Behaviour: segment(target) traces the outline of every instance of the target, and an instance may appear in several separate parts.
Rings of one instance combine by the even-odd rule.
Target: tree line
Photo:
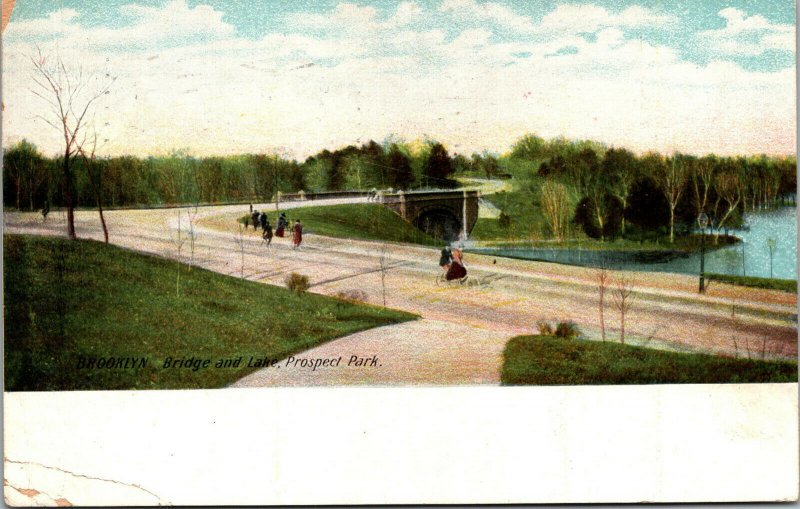
[[[300,162],[273,155],[257,154],[199,158],[177,153],[168,156],[139,158],[134,156],[89,158],[71,157],[70,183],[77,205],[113,207],[273,200],[278,193],[368,189],[411,189],[423,187],[453,188],[458,184],[450,178],[455,171],[471,169],[485,161],[480,155],[468,161],[460,155],[453,159],[441,143],[429,142],[418,147],[395,143],[380,144],[371,141],[360,146],[353,145],[334,151],[324,150]],[[46,157],[32,144],[24,140],[4,150],[4,204],[22,210],[40,210],[47,203],[54,206],[67,206],[65,175],[63,171],[63,157]]]
[[[454,175],[509,177],[509,168],[525,168],[514,176],[537,180],[538,198],[553,237],[563,239],[576,227],[592,238],[605,239],[661,231],[673,238],[693,227],[700,212],[706,213],[716,231],[739,225],[744,211],[775,206],[796,192],[796,158],[758,156],[720,157],[713,155],[698,157],[679,153],[664,155],[652,151],[639,156],[624,148],[608,147],[592,141],[576,141],[559,138],[548,140],[526,134],[504,156],[451,154],[440,142],[378,144],[373,141],[332,151],[323,150],[301,162],[273,155],[257,154],[199,158],[180,153],[158,157],[100,157],[88,156],[71,158],[70,185],[77,206],[114,207],[274,200],[278,193],[368,189],[455,188]],[[46,205],[67,206],[63,157],[46,157],[32,144],[24,140],[3,150],[4,204],[22,210],[40,210]]]
[[[694,228],[701,213],[707,217],[710,226],[718,232],[739,225],[745,211],[772,207],[794,201],[796,190],[796,157],[769,157],[765,155],[722,157],[711,154],[700,157],[679,153],[665,155],[655,152],[648,152],[640,156],[624,148],[607,147],[593,141],[571,141],[560,138],[548,141],[533,135],[526,135],[513,146],[509,159],[527,162],[535,176],[541,179],[540,196],[553,236],[560,240],[567,236],[570,225],[575,225],[590,237],[602,240],[643,232],[666,231],[672,243],[677,232],[685,233]]]

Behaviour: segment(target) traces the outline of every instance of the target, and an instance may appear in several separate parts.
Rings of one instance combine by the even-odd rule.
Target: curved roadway
[[[341,291],[362,290],[371,304],[383,305],[384,294],[380,259],[384,255],[388,268],[384,277],[386,305],[419,314],[422,320],[366,331],[325,343],[296,357],[313,358],[344,357],[339,367],[319,370],[269,368],[244,377],[235,386],[369,384],[498,384],[503,349],[507,340],[514,335],[536,333],[538,320],[574,321],[590,339],[600,339],[596,270],[592,269],[468,254],[465,259],[473,285],[436,285],[438,249],[396,243],[348,240],[313,235],[314,224],[306,224],[307,234],[300,250],[291,250],[287,239],[275,239],[271,251],[251,229],[242,236],[244,251],[243,277],[264,283],[282,285],[287,273],[296,272],[310,276],[313,292],[334,295]],[[768,290],[751,289],[712,283],[705,297],[697,294],[695,277],[658,273],[611,272],[612,279],[628,278],[633,288],[632,306],[625,319],[626,342],[676,350],[712,352],[747,357],[796,357],[796,295]],[[247,212],[247,205],[173,209],[116,210],[105,213],[112,244],[190,263],[239,278],[243,270],[236,218]],[[45,224],[38,214],[5,213],[5,233],[64,235],[64,212],[52,212]],[[102,240],[96,211],[81,211],[76,214],[76,228],[80,237]],[[606,339],[619,342],[620,316],[611,299],[612,282],[605,309]],[[186,241],[179,256],[176,241],[179,224],[185,241],[191,217],[194,221],[196,237],[193,257]],[[377,359],[374,366],[345,366],[352,356]],[[362,197],[314,202],[318,206],[366,202]],[[306,205],[301,202],[281,203],[281,210]],[[274,210],[274,204],[256,204],[258,210]]]

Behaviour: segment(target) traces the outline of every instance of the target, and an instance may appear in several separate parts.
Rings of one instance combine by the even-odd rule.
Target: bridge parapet
[[[455,240],[461,237],[465,231],[468,236],[474,227],[478,218],[480,192],[476,190],[438,190],[434,191],[418,191],[390,193],[379,196],[379,201],[406,220],[430,235],[445,240]]]

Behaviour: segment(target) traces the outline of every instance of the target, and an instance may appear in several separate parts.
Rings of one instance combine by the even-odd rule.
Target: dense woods
[[[620,236],[634,236],[645,232],[662,231],[673,241],[677,232],[684,233],[695,226],[701,211],[708,215],[713,230],[720,231],[740,225],[744,211],[767,208],[795,202],[796,184],[796,157],[768,157],[764,155],[725,157],[710,155],[699,157],[678,153],[667,155],[653,152],[637,155],[625,148],[607,147],[591,141],[547,140],[527,134],[514,145],[509,158],[518,169],[515,175],[533,182],[528,186],[531,200],[541,202],[550,224],[553,238],[564,237],[561,217],[564,206],[553,209],[554,196],[552,182],[565,186],[556,196],[571,196],[574,204],[573,225],[590,237],[603,240]]]
[[[102,204],[107,207],[159,205],[186,203],[215,203],[256,200],[262,201],[273,200],[277,190],[284,193],[302,190],[309,192],[349,189],[410,189],[425,186],[450,188],[457,183],[448,178],[455,170],[452,159],[444,146],[436,142],[412,146],[401,144],[380,145],[371,141],[361,146],[350,146],[334,151],[324,150],[301,163],[265,154],[199,158],[177,153],[168,156],[140,158],[128,156],[95,159],[89,172],[89,162],[77,158],[72,161],[74,186],[79,206],[96,206],[93,183],[99,186]],[[6,206],[24,210],[42,209],[46,199],[51,205],[64,206],[64,184],[61,170],[62,158],[46,158],[29,142],[23,141],[4,150],[4,198]],[[457,168],[471,168],[475,161],[466,161]]]
[[[142,158],[130,156],[72,160],[73,189],[80,207],[115,207],[273,200],[278,192],[378,189],[455,188],[457,176],[511,178],[515,189],[506,196],[486,197],[502,210],[500,229],[523,223],[540,224],[544,236],[560,240],[583,234],[602,241],[619,237],[641,238],[654,232],[672,239],[692,229],[701,210],[707,214],[717,232],[740,224],[744,211],[776,206],[794,200],[796,185],[796,157],[729,156],[646,153],[639,155],[621,147],[607,147],[597,142],[542,138],[528,134],[519,139],[508,154],[499,157],[491,154],[452,154],[439,142],[377,143],[373,141],[332,151],[326,149],[301,162],[263,154],[200,158],[178,153],[167,156]],[[21,210],[38,210],[46,206],[63,206],[65,185],[61,158],[46,158],[35,146],[24,140],[4,150],[4,205]]]

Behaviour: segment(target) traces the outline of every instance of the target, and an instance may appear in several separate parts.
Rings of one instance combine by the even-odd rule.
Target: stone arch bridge
[[[378,195],[377,201],[388,207],[404,219],[435,238],[451,241],[461,238],[463,232],[470,233],[477,222],[479,206],[480,192],[476,190],[439,190],[437,191],[412,191]]]

